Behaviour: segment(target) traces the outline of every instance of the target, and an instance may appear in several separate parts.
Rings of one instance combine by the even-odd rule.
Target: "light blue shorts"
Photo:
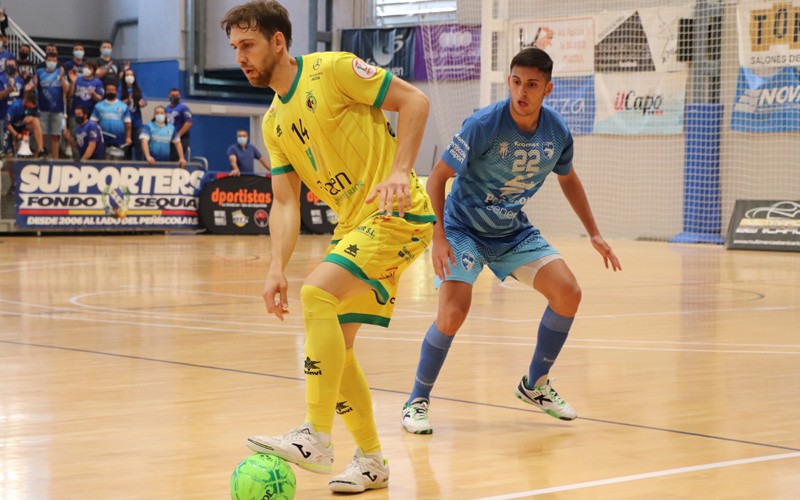
[[[458,281],[474,284],[484,265],[488,265],[491,270],[500,280],[505,280],[515,269],[547,256],[559,253],[540,235],[539,229],[531,227],[513,235],[497,238],[482,237],[458,226],[446,226],[446,235],[454,253],[456,265],[450,265],[450,272],[445,281]],[[438,288],[441,284],[441,280],[437,277],[434,284]]]

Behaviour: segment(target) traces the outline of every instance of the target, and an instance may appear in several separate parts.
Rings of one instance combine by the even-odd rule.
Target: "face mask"
[[[47,61],[46,64],[46,68],[49,70],[53,70],[56,68],[57,64],[55,61]]]
[[[12,66],[7,66],[6,71],[8,75],[13,76],[15,75],[17,71],[16,67]]]
[[[21,52],[19,56],[20,60],[25,61],[27,61],[29,56],[29,53],[27,52]]]
[[[87,121],[87,117],[86,116],[76,117],[75,116],[77,123],[82,125]]]
[[[104,95],[105,99],[111,101],[115,99],[116,99],[117,95],[118,94],[111,92],[109,92]]]
[[[85,53],[83,50],[76,50],[73,52],[74,58],[78,59],[82,59]]]
[[[136,77],[129,75],[125,77],[125,80],[128,85],[132,85],[134,82]]]
[[[93,72],[90,68],[84,68],[82,72],[84,78],[89,78],[92,76]]]
[[[157,123],[161,124],[165,123],[166,119],[166,118],[165,114],[155,114],[155,119]]]
[[[112,50],[110,49],[102,49],[101,51],[101,55],[104,57],[110,57]]]
[[[244,146],[247,144],[248,140],[248,138],[246,137],[237,137],[237,141],[239,145]]]
[[[169,99],[170,103],[174,106],[175,106],[180,103],[180,97],[174,96],[170,96]]]

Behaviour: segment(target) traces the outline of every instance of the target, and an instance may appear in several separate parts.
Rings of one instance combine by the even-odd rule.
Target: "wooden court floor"
[[[655,499],[708,498],[731,499],[800,498],[800,254],[728,251],[720,247],[611,241],[625,271],[607,272],[586,240],[551,238],[580,280],[584,299],[570,337],[553,372],[556,388],[579,412],[576,422],[561,422],[520,403],[512,392],[528,367],[544,299],[514,281],[502,284],[485,272],[476,284],[472,313],[455,342],[433,394],[431,417],[435,430],[431,436],[406,435],[399,425],[400,410],[413,379],[421,340],[435,313],[437,300],[428,252],[404,275],[391,328],[363,327],[355,350],[370,383],[383,448],[392,469],[389,489],[364,493],[364,499],[607,498]],[[243,440],[251,433],[282,433],[303,420],[303,327],[298,304],[300,284],[328,244],[326,236],[302,236],[289,269],[291,316],[284,324],[266,315],[260,293],[270,254],[268,238],[177,235],[89,237],[0,237],[0,500],[62,499],[225,499],[231,471],[248,453]],[[299,499],[331,498],[325,477],[296,469]],[[339,420],[334,428],[335,474],[348,464],[355,445]]]

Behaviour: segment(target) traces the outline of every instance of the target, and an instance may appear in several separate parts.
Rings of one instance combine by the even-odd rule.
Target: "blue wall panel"
[[[209,160],[209,171],[229,171],[230,167],[226,154],[227,148],[236,142],[236,131],[240,129],[249,130],[250,123],[248,117],[234,117],[202,115],[193,114],[193,125],[191,129],[191,150],[193,156],[203,156]]]

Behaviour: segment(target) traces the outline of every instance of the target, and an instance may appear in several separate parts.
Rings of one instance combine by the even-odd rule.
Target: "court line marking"
[[[32,347],[120,358],[178,366],[265,377],[305,383],[305,378],[231,368],[222,367],[125,354],[107,352],[87,349],[9,340],[0,340],[0,344],[6,344],[27,347]],[[611,425],[634,428],[728,442],[790,451],[800,453],[800,449],[787,446],[758,442],[666,428],[587,417],[581,416],[579,420]],[[544,418],[551,418],[538,410],[446,397],[433,396],[432,399],[483,407],[528,413]],[[399,390],[374,387],[369,389],[377,392],[407,396],[409,392]]]
[[[771,461],[800,458],[800,452],[772,455],[704,464],[631,475],[559,486],[526,491],[488,497],[482,497],[478,500],[506,500],[531,497],[545,494],[589,488],[640,480],[714,469]]]
[[[53,312],[48,314],[38,313],[26,313],[15,311],[0,311],[0,315],[20,316],[77,321],[118,324],[191,330],[232,333],[253,334],[268,334],[301,336],[305,335],[303,325],[296,325],[284,324],[280,325],[283,330],[266,330],[262,329],[257,331],[186,325],[182,324],[172,324],[128,321],[109,319],[85,318],[70,316],[66,316],[64,312]],[[697,353],[730,354],[800,355],[800,351],[735,350],[721,349],[698,349],[614,346],[582,345],[576,345],[566,344],[564,348],[634,351]],[[526,342],[497,342],[470,340],[460,340],[460,344],[500,346],[519,346],[532,347],[536,344],[533,339]],[[359,335],[359,339],[420,343],[420,336],[402,338],[389,336],[370,336],[368,330]],[[53,306],[35,306],[42,308],[67,309]],[[392,329],[392,334],[402,333]],[[298,329],[295,333],[286,329]],[[205,323],[216,321],[205,319]],[[250,325],[266,327],[270,325]],[[0,302],[13,302],[1,299]],[[68,308],[66,312],[75,312]],[[418,335],[419,331],[412,334]]]

